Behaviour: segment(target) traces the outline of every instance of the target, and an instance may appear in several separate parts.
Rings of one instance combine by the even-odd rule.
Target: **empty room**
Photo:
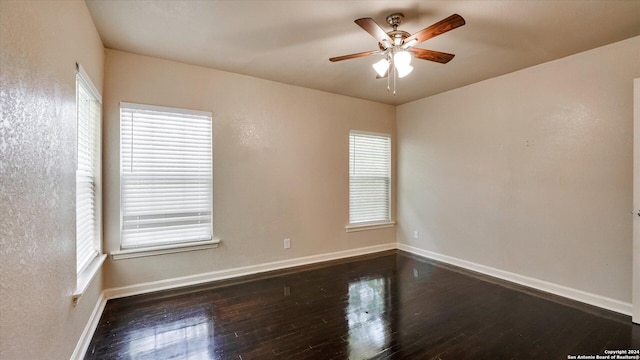
[[[0,0],[0,359],[434,359],[640,359],[640,0],[541,1],[521,0],[423,1],[239,0]]]

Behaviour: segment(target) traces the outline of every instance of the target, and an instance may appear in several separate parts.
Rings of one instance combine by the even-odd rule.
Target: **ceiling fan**
[[[383,54],[384,58],[372,65],[377,73],[376,78],[387,78],[389,91],[389,73],[392,72],[394,76],[394,95],[395,93],[395,75],[401,78],[409,74],[414,69],[410,64],[411,58],[426,60],[442,63],[447,63],[456,55],[426,49],[414,48],[414,46],[429,39],[442,34],[465,24],[465,20],[459,14],[454,14],[412,35],[407,32],[397,29],[405,16],[400,13],[394,13],[386,16],[386,21],[394,30],[386,32],[371,18],[363,18],[355,20],[355,23],[365,30],[378,41],[379,50],[375,50],[330,58],[330,62],[334,62],[379,54]]]

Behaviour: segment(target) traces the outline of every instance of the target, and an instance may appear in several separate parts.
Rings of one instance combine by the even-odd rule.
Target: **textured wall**
[[[101,291],[101,282],[98,278],[76,308],[71,306],[71,297],[76,285],[75,264],[75,61],[83,65],[98,88],[102,86],[104,49],[83,1],[4,1],[0,3],[0,99],[1,103],[0,142],[0,359],[68,359],[71,354]]]
[[[398,221],[398,241],[423,249],[627,302],[631,300],[632,207],[633,79],[640,76],[640,36],[627,40],[403,105],[397,108],[398,134]],[[413,239],[413,230],[419,230],[419,239]]]
[[[346,233],[344,227],[348,221],[348,136],[350,128],[395,134],[395,108],[391,106],[160,59],[107,50],[105,62],[104,131],[104,199],[105,249],[109,251],[119,249],[119,102],[123,101],[213,111],[214,235],[222,239],[222,245],[215,249],[108,262],[105,286],[110,288],[218,270],[394,242],[396,231],[392,228],[350,233]],[[283,250],[283,238],[292,238],[292,249]]]

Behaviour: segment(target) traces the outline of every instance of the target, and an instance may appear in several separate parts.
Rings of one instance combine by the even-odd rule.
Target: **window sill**
[[[388,222],[363,223],[359,224],[350,224],[345,227],[346,232],[354,232],[379,229],[394,227],[396,223],[395,221],[390,221]]]
[[[134,258],[151,256],[175,253],[193,251],[217,248],[221,240],[217,239],[213,239],[213,240],[179,244],[167,245],[153,247],[129,249],[113,251],[109,254],[113,260],[118,260]]]
[[[77,284],[76,289],[72,296],[73,306],[76,306],[79,301],[81,297],[86,291],[89,285],[96,275],[104,262],[107,256],[106,254],[98,254],[92,261],[81,273],[77,275]]]

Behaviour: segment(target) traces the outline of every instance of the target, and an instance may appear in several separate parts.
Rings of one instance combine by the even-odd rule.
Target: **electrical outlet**
[[[413,233],[413,238],[415,239],[419,239],[419,233],[416,229]]]
[[[284,249],[289,249],[291,246],[291,239],[289,238],[285,238],[284,241]]]

